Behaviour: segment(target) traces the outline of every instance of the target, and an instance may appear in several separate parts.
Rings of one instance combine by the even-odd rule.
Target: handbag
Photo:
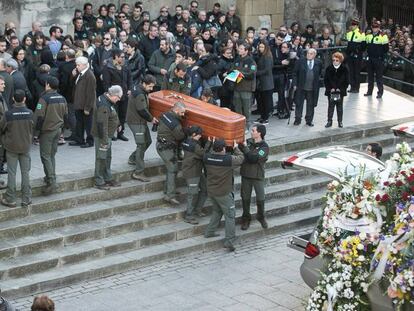
[[[221,87],[222,85],[222,83],[217,74],[216,74],[209,78],[210,79],[203,80],[202,85],[203,83],[203,89],[208,88],[212,89],[213,88]]]
[[[332,103],[336,103],[340,102],[341,98],[341,95],[339,90],[336,90],[330,93],[330,100]]]

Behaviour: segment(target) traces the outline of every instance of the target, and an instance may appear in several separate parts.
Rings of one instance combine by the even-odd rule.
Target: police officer
[[[366,35],[366,39],[368,59],[367,67],[368,75],[368,92],[363,96],[371,96],[373,91],[374,85],[374,74],[377,84],[378,92],[376,98],[382,98],[383,92],[383,84],[384,56],[388,51],[389,45],[388,47],[389,41],[387,35],[382,33],[380,29],[381,22],[376,21],[371,24],[372,33]]]
[[[348,55],[347,59],[350,76],[350,84],[351,86],[350,93],[358,93],[360,86],[360,74],[362,63],[363,52],[365,49],[366,41],[365,34],[359,30],[359,18],[353,18],[351,22],[351,29],[346,34],[347,45],[346,54]]]
[[[25,102],[25,90],[17,89],[14,95],[14,106],[4,114],[0,122],[0,130],[3,136],[3,145],[6,150],[6,154],[8,166],[8,174],[7,189],[3,196],[1,203],[6,206],[11,207],[16,207],[16,175],[17,165],[19,162],[21,173],[21,183],[22,201],[21,206],[26,207],[32,203],[32,194],[30,185],[29,174],[31,166],[30,149],[33,137],[33,115],[31,110],[26,107]]]
[[[253,58],[249,54],[249,45],[246,43],[241,43],[238,47],[238,59],[237,57],[233,66],[232,65],[232,70],[238,70],[243,74],[243,78],[240,82],[235,84],[234,91],[233,99],[235,110],[236,112],[245,116],[246,118],[246,129],[250,128],[249,127],[250,115],[250,108],[252,100],[252,95],[255,90],[256,84],[256,75],[257,67],[255,62]]]
[[[186,108],[184,104],[180,102],[176,102],[171,110],[162,114],[159,119],[159,123],[156,148],[158,153],[166,166],[167,174],[166,172],[165,193],[164,201],[174,205],[180,204],[178,200],[175,198],[176,194],[176,186],[175,181],[178,170],[178,165],[177,150],[178,146],[185,137],[181,123],[180,123],[185,114]]]
[[[142,80],[138,85],[134,86],[129,99],[126,119],[127,123],[131,130],[135,139],[136,147],[135,151],[133,151],[129,158],[128,163],[135,166],[135,170],[132,174],[132,178],[144,182],[149,182],[150,180],[144,173],[145,166],[144,161],[144,155],[146,150],[148,149],[152,142],[147,122],[152,122],[153,124],[157,124],[158,120],[152,116],[149,110],[149,103],[147,94],[151,92],[157,80],[151,75],[145,75]]]
[[[111,149],[111,139],[119,124],[119,120],[114,105],[122,98],[123,92],[121,86],[115,85],[109,88],[107,93],[105,93],[97,98],[96,105],[93,116],[92,130],[91,132],[95,139],[96,144],[95,145],[95,186],[99,189],[104,190],[108,190],[112,187],[116,187],[121,185],[118,181],[113,180],[110,167],[111,165],[112,154]]]
[[[57,92],[59,85],[59,81],[56,77],[49,76],[46,81],[44,94],[40,98],[34,113],[34,137],[39,138],[40,148],[40,155],[45,174],[46,187],[42,191],[44,195],[48,195],[57,191],[56,181],[55,164],[55,155],[57,151],[58,142],[65,119],[68,113],[67,103],[64,97]]]
[[[182,165],[182,172],[187,184],[187,208],[184,221],[193,224],[198,224],[198,222],[194,216],[194,211],[200,212],[207,198],[206,180],[203,171],[203,158],[205,150],[209,149],[210,144],[209,141],[203,149],[200,140],[202,136],[202,129],[198,126],[191,126],[187,133],[188,137],[182,144],[184,152],[184,157]]]
[[[264,191],[265,185],[265,164],[268,158],[269,151],[269,147],[264,138],[266,134],[266,127],[263,125],[254,125],[251,129],[251,138],[247,140],[246,145],[240,145],[241,150],[244,154],[245,158],[240,171],[242,179],[241,182],[241,193],[243,212],[241,226],[241,230],[247,230],[249,227],[251,219],[250,208],[252,189],[254,188],[256,194],[257,214],[256,218],[261,224],[263,229],[267,229],[268,225],[265,219],[264,210],[265,195]]]
[[[235,211],[233,189],[233,170],[243,164],[244,156],[238,148],[236,142],[234,144],[234,156],[226,152],[226,146],[223,139],[218,139],[213,142],[213,151],[205,154],[203,160],[207,174],[207,191],[213,205],[211,218],[204,235],[206,238],[218,236],[215,231],[218,226],[223,215],[225,218],[225,234],[224,247],[231,251],[235,250],[234,244],[235,236]]]
[[[187,69],[186,65],[182,63],[178,63],[175,68],[171,73],[165,75],[161,88],[163,90],[169,90],[185,94],[190,96],[191,86],[191,78],[187,73]]]

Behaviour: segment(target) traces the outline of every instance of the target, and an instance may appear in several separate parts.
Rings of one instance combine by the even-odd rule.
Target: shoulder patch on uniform
[[[36,109],[41,110],[42,108],[42,104],[38,103],[36,107]]]
[[[260,149],[258,153],[259,155],[260,156],[264,156],[265,155],[265,151],[261,149],[261,151]]]
[[[256,70],[256,66],[255,65],[251,65],[251,70]]]

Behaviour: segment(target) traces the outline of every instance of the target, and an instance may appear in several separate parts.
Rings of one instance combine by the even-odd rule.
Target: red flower
[[[407,177],[407,181],[410,183],[413,183],[414,181],[414,174],[412,174]]]
[[[409,199],[409,193],[405,192],[403,192],[402,195],[402,199],[406,201]]]
[[[389,183],[390,182],[386,181],[382,184],[385,186],[389,186]]]
[[[381,199],[381,195],[379,194],[377,194],[375,198],[376,201],[380,201]]]
[[[396,186],[399,187],[403,186],[404,184],[401,180],[397,180],[396,182]]]
[[[388,201],[389,201],[390,198],[388,194],[386,193],[382,196],[381,201],[383,203],[384,203]]]
[[[412,187],[410,189],[413,194],[414,192],[414,186],[410,186]]]
[[[405,171],[401,171],[400,173],[401,175],[406,176],[406,172]]]

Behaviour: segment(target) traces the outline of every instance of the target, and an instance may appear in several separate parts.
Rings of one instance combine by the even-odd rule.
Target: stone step
[[[301,136],[296,139],[286,138],[267,141],[271,147],[271,154],[285,153],[289,153],[307,149],[312,149],[318,146],[345,144],[358,145],[362,138],[367,143],[371,141],[380,141],[384,139],[388,140],[383,142],[384,146],[389,143],[390,137],[393,137],[389,127],[399,123],[395,121],[389,125],[379,124],[367,125],[359,127],[352,127],[341,129],[333,129],[322,131],[315,138],[315,133]],[[94,186],[94,179],[91,174],[81,173],[74,173],[66,176],[58,175],[59,193],[65,192],[76,191]],[[160,161],[156,159],[148,160],[146,171],[147,176],[158,176],[164,173],[164,167]],[[114,178],[121,181],[130,181],[133,167],[125,163],[121,168],[113,171]],[[44,186],[42,179],[32,180],[33,197],[42,196],[41,190]],[[274,167],[278,164],[270,160],[267,164],[267,167]]]
[[[0,230],[0,234],[3,238],[0,244],[0,259],[14,258],[24,254],[36,253],[47,249],[111,236],[120,235],[125,233],[176,221],[182,218],[182,212],[185,208],[184,204],[178,208],[159,207],[143,208],[138,211],[129,209],[123,213],[113,213],[114,209],[133,204],[143,196],[136,196],[123,199],[76,209],[77,215],[74,221],[67,221],[71,216],[65,214],[63,220],[57,219],[53,213],[42,215],[37,219],[27,219],[26,223],[17,227],[9,223]],[[324,189],[329,179],[322,176],[313,176],[309,178],[273,185],[266,188],[266,200],[277,200],[287,198],[291,196],[310,193],[316,190]],[[241,205],[240,194],[235,195],[236,208]],[[26,232],[22,236],[18,238],[18,232]],[[90,217],[94,210],[98,216]],[[255,203],[255,196],[252,196],[252,203]],[[83,210],[90,208],[89,214]],[[279,210],[279,212],[288,212],[288,210]],[[65,225],[52,225],[56,223]]]
[[[205,230],[209,217],[200,218],[200,224],[193,226],[182,221],[182,212],[175,208],[169,209],[159,209],[151,211],[151,215],[141,214],[139,218],[143,217],[149,219],[154,218],[155,213],[160,218],[172,219],[174,221],[165,223],[161,221],[154,227],[149,227],[137,228],[135,232],[130,232],[120,235],[115,235],[109,234],[100,239],[74,244],[70,244],[58,247],[55,247],[37,254],[24,254],[20,253],[18,257],[9,259],[3,259],[0,263],[0,279],[5,280],[24,276],[53,268],[106,256],[111,254],[168,242],[190,238],[202,234]],[[304,194],[283,199],[274,200],[267,203],[267,218],[271,217],[284,215],[314,208],[322,203],[321,197],[325,194],[323,190],[315,193]],[[242,209],[236,209],[236,221],[240,220],[242,213]],[[253,220],[256,214],[256,209],[253,205],[252,210]],[[137,218],[137,215],[130,215],[131,218]]]
[[[138,181],[132,180],[123,183],[121,187],[117,187],[107,191],[103,191],[93,187],[85,189],[54,194],[46,197],[37,197],[33,198],[33,204],[28,208],[19,206],[15,208],[0,207],[0,228],[2,228],[2,222],[11,222],[16,225],[15,220],[18,220],[17,224],[21,221],[29,217],[39,217],[38,214],[55,213],[62,214],[71,209],[88,204],[92,204],[97,201],[104,202],[115,199],[121,199],[126,197],[139,195],[131,208],[135,210],[137,209],[163,205],[162,197],[158,197],[158,200],[151,200],[152,193],[156,192],[160,192],[163,188],[165,176],[155,176],[150,183],[143,183]],[[266,185],[298,179],[311,173],[304,171],[299,172],[284,170],[279,166],[266,172]],[[235,183],[236,191],[240,190],[240,176],[235,176]],[[178,186],[184,186],[184,181],[180,176],[177,180]]]
[[[147,247],[122,253],[109,255],[101,258],[93,259],[84,262],[55,267],[44,272],[40,272],[17,278],[2,281],[2,295],[9,299],[23,296],[29,294],[42,292],[72,284],[82,280],[98,278],[125,271],[129,269],[142,267],[161,260],[174,258],[180,256],[196,251],[204,251],[221,248],[224,235],[222,228],[217,231],[221,233],[221,237],[206,239],[201,236],[195,236],[184,239]],[[258,222],[253,222],[248,231],[242,231],[237,227],[236,233],[240,242],[247,238],[269,234],[273,234],[289,230],[301,226],[314,223],[320,214],[320,208],[318,207],[299,213],[294,213],[278,217],[268,218],[269,229],[263,231]]]

